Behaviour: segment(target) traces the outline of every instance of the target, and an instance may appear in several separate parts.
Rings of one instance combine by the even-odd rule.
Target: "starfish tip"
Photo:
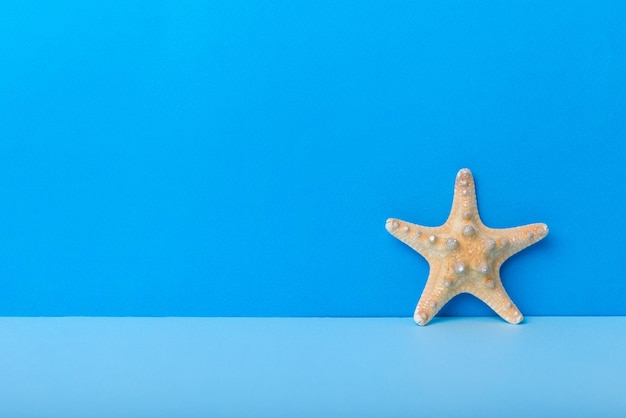
[[[534,229],[535,229],[534,235],[536,236],[537,240],[538,241],[544,238],[548,235],[549,231],[549,229],[547,225],[543,223],[539,223]]]
[[[416,311],[414,315],[414,320],[417,324],[421,326],[425,326],[429,321],[429,319],[430,319],[428,314],[422,311]]]
[[[457,174],[456,181],[456,187],[459,193],[466,197],[469,193],[467,186],[473,183],[473,176],[470,170],[466,168],[462,168],[464,169],[459,170]]]
[[[392,232],[398,228],[399,226],[397,219],[392,218],[388,218],[390,219],[387,219],[385,227],[388,232]]]
[[[463,168],[459,170],[457,174],[457,177],[463,177],[472,176],[472,175],[471,171],[467,168]]]

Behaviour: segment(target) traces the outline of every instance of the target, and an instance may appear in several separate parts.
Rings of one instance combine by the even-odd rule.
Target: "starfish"
[[[525,248],[539,241],[548,234],[547,224],[537,223],[512,228],[496,229],[486,227],[480,220],[476,199],[474,179],[469,169],[461,169],[457,174],[451,212],[446,222],[441,227],[427,227],[392,218],[387,220],[386,229],[394,236],[422,255],[429,263],[430,271],[427,281],[414,313],[414,320],[419,325],[426,325],[449,300],[460,293],[469,293],[480,299],[506,321],[513,324],[519,324],[524,318],[504,289],[499,273],[501,265],[510,257]]]

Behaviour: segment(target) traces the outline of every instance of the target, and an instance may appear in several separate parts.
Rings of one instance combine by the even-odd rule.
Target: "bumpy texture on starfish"
[[[469,169],[461,169],[457,175],[451,212],[445,224],[439,227],[426,227],[392,218],[387,220],[386,228],[390,233],[426,258],[430,266],[430,273],[414,314],[415,323],[425,326],[449,300],[461,293],[470,293],[483,301],[508,323],[519,324],[523,317],[506,292],[502,284],[499,273],[501,265],[511,256],[545,237],[549,231],[547,225],[540,223],[504,229],[493,229],[485,226],[481,221],[478,213],[474,179]]]

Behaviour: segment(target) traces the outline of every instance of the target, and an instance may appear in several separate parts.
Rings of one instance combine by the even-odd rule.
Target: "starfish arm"
[[[458,294],[458,292],[446,286],[445,274],[441,268],[437,265],[433,265],[430,272],[424,289],[417,304],[414,314],[414,321],[419,325],[423,326],[429,323],[430,321],[448,301]]]
[[[500,251],[503,257],[501,259],[503,261],[522,250],[546,237],[549,230],[546,224],[540,223],[536,223],[513,228],[501,229],[490,229],[494,236],[497,236],[496,244]]]
[[[512,300],[506,292],[499,279],[498,279],[494,288],[474,287],[470,290],[467,291],[484,302],[502,318],[506,321],[512,324],[518,324],[523,320],[523,316]]]
[[[386,222],[386,228],[388,232],[401,241],[409,246],[427,259],[432,251],[432,245],[436,239],[436,235],[440,230],[440,228],[434,227],[427,227],[411,223],[390,217]]]
[[[459,170],[456,177],[451,211],[447,223],[456,223],[459,218],[463,216],[468,219],[472,218],[479,222],[481,221],[478,216],[477,201],[474,178],[470,170],[466,168]]]

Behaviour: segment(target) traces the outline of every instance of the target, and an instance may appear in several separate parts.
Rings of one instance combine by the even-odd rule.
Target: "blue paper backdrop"
[[[552,230],[547,239],[512,258],[501,270],[505,286],[525,315],[626,315],[626,263],[624,253],[626,190],[626,3],[619,1],[439,1],[435,2],[231,1],[187,2],[172,1],[4,1],[0,4],[0,315],[366,316],[411,316],[429,270],[425,260],[384,231],[385,220],[392,216],[433,227],[444,222],[450,209],[455,173],[464,166],[474,170],[482,219],[490,227],[507,227],[545,221]],[[479,300],[460,296],[447,306],[443,314],[491,314]]]

